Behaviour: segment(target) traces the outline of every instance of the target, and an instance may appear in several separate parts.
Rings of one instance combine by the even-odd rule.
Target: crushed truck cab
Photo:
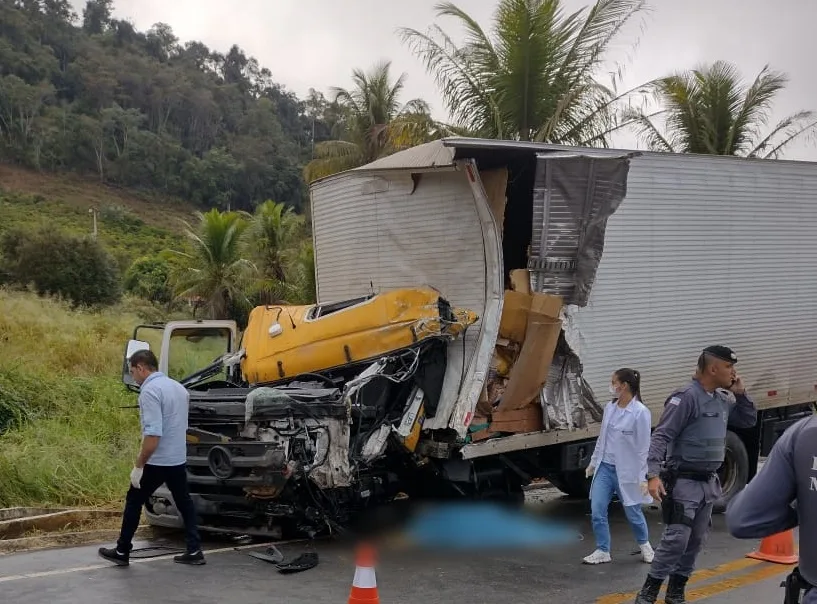
[[[470,309],[454,308],[431,287],[395,289],[329,305],[265,306],[254,309],[240,341],[233,321],[178,321],[163,325],[139,326],[127,346],[125,362],[139,348],[153,348],[159,356],[160,370],[183,383],[190,393],[187,444],[187,475],[203,529],[279,537],[285,529],[313,534],[346,524],[354,513],[412,491],[424,469],[415,452],[424,418],[434,415],[445,373],[447,347],[479,319]],[[155,524],[179,526],[178,515],[168,491],[161,489],[148,504],[148,519]],[[123,367],[123,380],[138,390]]]

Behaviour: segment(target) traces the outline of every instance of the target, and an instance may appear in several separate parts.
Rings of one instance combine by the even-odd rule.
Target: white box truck
[[[313,183],[310,204],[316,263],[317,304],[300,307],[273,306],[256,308],[242,339],[232,321],[192,321],[138,327],[127,351],[152,346],[166,372],[173,356],[189,359],[189,347],[201,344],[214,363],[184,380],[191,394],[188,476],[204,528],[270,535],[283,520],[312,532],[345,521],[346,512],[407,493],[434,496],[444,491],[468,497],[519,495],[532,477],[545,477],[568,495],[585,496],[589,485],[583,474],[597,437],[611,373],[621,367],[637,368],[642,375],[642,397],[657,422],[668,394],[691,377],[697,357],[705,346],[723,343],[738,352],[740,373],[761,413],[753,430],[730,429],[721,477],[725,503],[746,484],[782,430],[813,410],[817,387],[817,163],[577,148],[511,141],[453,138],[418,146]],[[559,341],[548,379],[540,391],[542,429],[475,440],[469,431],[490,379],[511,272],[526,271],[531,290],[562,298]],[[147,506],[150,523],[174,526],[181,522],[168,492],[160,489]],[[415,312],[415,326],[437,325],[424,339],[399,331],[399,316]],[[479,317],[456,336],[442,336],[467,310]],[[369,308],[383,312],[382,327],[395,344],[390,351],[376,336],[380,327]],[[418,410],[433,389],[434,404]],[[338,344],[323,345],[330,330]]]
[[[427,452],[451,459],[451,477],[479,482],[480,471],[508,471],[524,479],[544,475],[558,488],[571,495],[586,495],[588,485],[583,472],[592,452],[611,373],[621,367],[636,367],[642,374],[642,396],[657,422],[668,394],[691,377],[698,355],[705,346],[720,342],[738,351],[740,372],[761,413],[755,430],[730,432],[726,460],[720,473],[725,493],[720,508],[755,474],[759,456],[766,455],[782,430],[812,409],[817,396],[817,163],[577,148],[523,142],[454,138],[421,145],[313,184],[311,201],[319,301],[349,298],[374,290],[424,283],[437,287],[452,304],[474,309],[483,319],[466,338],[463,381],[458,372],[463,359],[453,358],[437,416],[424,424],[424,430],[441,434],[426,441]],[[489,370],[509,271],[528,268],[533,290],[563,295],[567,306],[563,319],[564,334],[575,362],[573,395],[544,401],[546,430],[461,445]],[[507,173],[507,187],[496,197],[496,173]],[[462,346],[451,344],[451,357],[462,356]]]

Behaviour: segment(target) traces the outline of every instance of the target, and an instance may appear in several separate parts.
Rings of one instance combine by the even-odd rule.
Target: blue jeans
[[[610,553],[610,534],[608,520],[608,509],[614,493],[622,500],[622,496],[619,491],[618,482],[615,466],[602,462],[596,470],[591,492],[591,517],[593,530],[598,549],[607,553]],[[646,544],[649,540],[648,526],[641,507],[639,504],[631,506],[623,506],[627,519],[633,530],[636,539],[639,545]]]

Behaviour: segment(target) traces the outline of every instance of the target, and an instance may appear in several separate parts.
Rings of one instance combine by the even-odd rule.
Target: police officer
[[[802,604],[817,604],[817,505],[817,415],[802,419],[789,427],[775,443],[765,464],[744,490],[737,494],[729,504],[726,515],[727,526],[730,534],[738,539],[762,538],[800,526],[800,566],[787,578],[785,604],[796,604],[800,601],[801,591],[805,590]]]
[[[665,604],[681,604],[685,602],[685,586],[694,568],[696,558],[709,533],[713,506],[722,493],[717,471],[723,463],[728,423],[740,428],[755,426],[757,414],[754,404],[746,394],[742,379],[735,374],[736,354],[726,346],[711,346],[704,349],[698,360],[696,374],[690,383],[670,395],[666,402],[662,416],[652,435],[648,459],[648,488],[653,498],[661,503],[665,528],[645,582],[634,604],[653,604],[665,579],[669,576]],[[667,459],[663,472],[660,466]]]

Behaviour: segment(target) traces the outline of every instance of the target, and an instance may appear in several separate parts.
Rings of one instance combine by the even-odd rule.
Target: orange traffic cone
[[[354,576],[353,583],[347,604],[379,604],[379,597],[376,582],[374,549],[370,546],[366,545],[361,545],[358,550],[356,556],[356,568]]]
[[[747,555],[746,557],[774,563],[783,564],[796,564],[799,558],[797,554],[794,550],[794,541],[793,530],[792,529],[764,538],[761,542],[760,549]]]

